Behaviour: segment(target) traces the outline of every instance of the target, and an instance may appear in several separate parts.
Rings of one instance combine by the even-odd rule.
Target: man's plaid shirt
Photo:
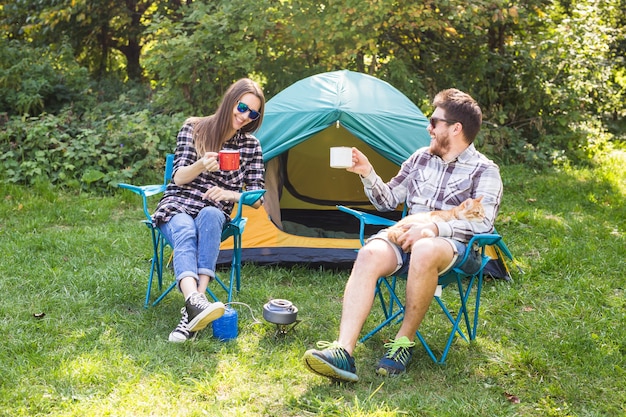
[[[472,222],[461,220],[435,223],[439,230],[439,236],[448,237],[467,243],[474,234],[492,232],[502,196],[502,183],[498,166],[475,149],[473,143],[453,161],[446,163],[441,158],[430,153],[427,147],[418,150],[407,159],[396,176],[386,183],[373,171],[362,180],[366,194],[374,206],[380,211],[391,211],[404,202],[408,204],[408,214],[426,211],[450,209],[458,205],[468,198],[483,196],[482,203],[485,209],[485,220],[481,222]]]

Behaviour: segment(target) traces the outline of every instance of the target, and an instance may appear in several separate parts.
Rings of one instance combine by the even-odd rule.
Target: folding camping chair
[[[486,247],[490,245],[496,245],[512,260],[512,256],[499,234],[476,234],[470,241],[467,247],[479,246],[482,260],[480,270],[473,274],[468,274],[456,267],[438,278],[438,287],[434,298],[452,326],[449,333],[445,346],[439,357],[434,353],[429,344],[419,330],[415,334],[430,357],[434,362],[440,364],[444,363],[456,334],[468,342],[475,339],[478,325],[480,299],[483,282],[483,270],[490,258],[485,253]],[[379,299],[385,318],[381,323],[360,339],[361,344],[386,326],[400,322],[404,316],[404,305],[396,292],[398,279],[406,279],[395,275],[387,277],[380,277],[376,285],[375,298]],[[395,221],[342,206],[337,206],[339,210],[354,216],[359,220],[359,233],[361,244],[365,244],[364,234],[366,225],[387,227],[393,225]],[[460,306],[455,316],[448,308],[440,296],[443,289],[455,283],[458,291]],[[473,317],[470,312],[470,297],[474,293]],[[470,251],[466,251],[461,265],[466,261]],[[462,319],[465,325],[467,336],[461,326]]]
[[[155,306],[177,285],[175,280],[163,291],[163,283],[164,257],[165,248],[172,246],[158,228],[153,226],[149,207],[148,197],[163,193],[171,180],[173,172],[174,154],[167,154],[163,184],[139,186],[123,183],[119,183],[117,187],[129,190],[141,196],[145,218],[143,222],[149,229],[151,233],[153,251],[150,271],[144,304],[144,307]],[[229,279],[227,284],[216,275],[215,280],[227,294],[227,302],[232,302],[233,289],[240,290],[241,272],[241,258],[242,236],[247,220],[242,214],[242,206],[247,205],[252,205],[263,196],[266,190],[256,190],[242,192],[234,217],[224,226],[221,237],[222,241],[232,237],[234,241]],[[159,294],[154,302],[150,303],[150,298],[156,273]],[[218,298],[213,291],[207,288],[207,293],[217,302]]]

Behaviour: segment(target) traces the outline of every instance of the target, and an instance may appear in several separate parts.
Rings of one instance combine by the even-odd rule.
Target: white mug
[[[330,147],[330,167],[335,168],[348,168],[352,167],[353,163],[352,158],[352,147]]]

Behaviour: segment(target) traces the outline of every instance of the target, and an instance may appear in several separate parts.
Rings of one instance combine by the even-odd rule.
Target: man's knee
[[[364,267],[371,271],[375,271],[382,276],[392,272],[397,268],[397,258],[395,253],[388,243],[382,240],[373,240],[369,242],[358,251],[355,263],[355,267]]]
[[[419,239],[413,246],[411,254],[411,267],[432,268],[437,268],[438,270],[449,264],[455,253],[450,244],[443,239],[433,238]]]

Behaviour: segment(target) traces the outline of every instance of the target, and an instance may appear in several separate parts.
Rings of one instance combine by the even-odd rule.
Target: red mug
[[[240,156],[238,150],[221,150],[218,155],[219,166],[221,171],[229,171],[238,170],[240,165]]]

